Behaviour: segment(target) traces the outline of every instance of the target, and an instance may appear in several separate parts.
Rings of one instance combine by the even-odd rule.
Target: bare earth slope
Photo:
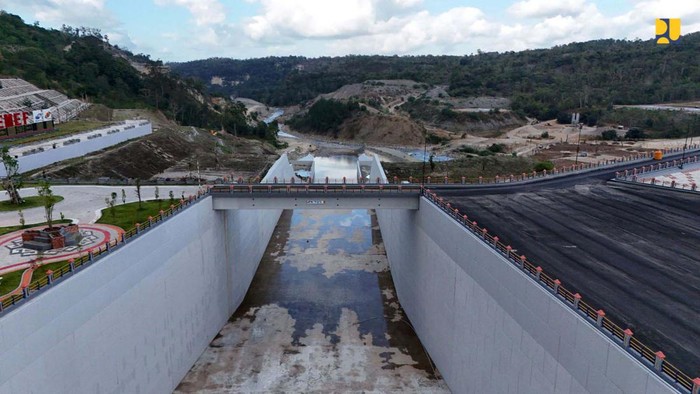
[[[272,147],[259,141],[240,138],[220,133],[216,135],[189,127],[165,128],[146,137],[133,141],[77,159],[63,162],[46,168],[45,174],[54,178],[67,178],[74,177],[86,179],[93,179],[99,177],[148,179],[155,176],[168,177],[168,173],[186,173],[196,171],[198,161],[200,170],[204,173],[209,172],[220,176],[232,174],[237,177],[257,176],[259,172],[278,157]]]
[[[365,142],[380,143],[392,145],[412,145],[417,146],[422,144],[423,138],[423,128],[416,123],[404,117],[398,116],[392,116],[374,115],[370,114],[355,117],[343,123],[340,128],[339,133],[339,138],[353,140],[357,142]]]

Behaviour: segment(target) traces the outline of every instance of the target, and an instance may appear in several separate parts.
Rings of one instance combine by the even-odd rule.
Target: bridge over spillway
[[[418,209],[422,187],[418,185],[385,185],[379,184],[363,185],[351,184],[345,185],[331,184],[327,185],[309,184],[305,185],[291,184],[287,185],[267,184],[265,185],[235,185],[215,186],[210,189],[213,200],[214,210],[246,209],[327,209],[331,210],[344,209],[403,209],[414,210]]]

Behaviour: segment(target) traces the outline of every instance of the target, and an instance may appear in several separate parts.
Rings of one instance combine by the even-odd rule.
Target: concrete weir
[[[328,275],[328,267],[304,267],[304,259],[276,265],[260,263],[282,212],[278,209],[260,210],[214,210],[213,197],[207,197],[79,272],[0,316],[0,393],[170,393],[185,379],[179,390],[184,392],[197,377],[186,376],[201,355],[230,345],[231,336],[216,337],[231,316],[243,324],[228,330],[245,338],[264,334],[266,316],[293,316],[300,296],[313,300],[323,295],[288,294],[275,304],[255,296],[258,286],[248,291],[259,269],[295,269],[311,275]],[[396,294],[408,319],[450,390],[457,393],[672,393],[676,390],[608,337],[426,199],[420,197],[418,210],[376,210]],[[357,335],[339,335],[306,321],[298,327],[272,327],[289,345],[276,355],[292,357],[309,356],[307,367],[325,359],[303,351],[332,347],[340,337],[354,340],[348,345],[370,344],[367,361],[377,355],[393,361],[395,365],[410,364],[403,351],[391,355],[374,348],[374,333],[367,320],[374,315],[346,312],[325,318],[348,332],[357,329]],[[256,358],[254,354],[236,353],[224,361],[242,366],[252,362],[271,362],[275,359]],[[266,177],[288,178],[294,172],[284,156]],[[426,387],[388,384],[377,390],[421,391]],[[348,380],[368,371],[355,365],[344,379]],[[370,176],[384,177],[382,167],[376,160]],[[416,368],[416,381],[425,382],[425,368]],[[367,387],[337,386],[338,390],[363,390]],[[275,259],[274,241],[265,258]],[[298,376],[319,377],[298,368]],[[345,292],[362,291],[362,287],[344,287]],[[305,239],[324,238],[318,231]],[[233,384],[223,385],[224,391],[235,391]],[[320,385],[300,389],[325,390]],[[275,286],[279,284],[262,281],[260,285]],[[389,351],[396,347],[386,338]],[[418,355],[408,352],[417,364]],[[350,240],[354,235],[337,237]],[[434,391],[444,390],[438,383]]]

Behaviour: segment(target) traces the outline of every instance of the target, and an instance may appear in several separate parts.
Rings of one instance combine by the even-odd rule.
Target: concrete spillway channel
[[[201,392],[304,392],[315,391],[334,392],[357,391],[403,392],[448,392],[447,387],[433,366],[398,302],[381,236],[374,212],[365,210],[339,211],[296,210],[283,213],[243,303],[212,342],[176,389],[178,393]]]

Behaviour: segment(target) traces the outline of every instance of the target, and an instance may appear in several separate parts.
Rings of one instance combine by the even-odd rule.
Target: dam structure
[[[73,270],[3,307],[0,317],[0,393],[148,393],[187,392],[197,380],[198,359],[215,347],[227,347],[223,327],[254,309],[255,320],[285,313],[254,298],[261,285],[251,286],[266,260],[274,257],[267,248],[275,246],[275,227],[284,228],[295,220],[288,210],[375,210],[371,221],[379,228],[393,287],[401,309],[429,359],[420,358],[412,349],[413,368],[422,383],[441,377],[429,390],[462,393],[698,393],[700,382],[676,375],[663,354],[637,354],[634,333],[621,329],[550,276],[462,214],[473,205],[465,198],[461,211],[439,196],[480,195],[490,189],[389,184],[379,160],[358,160],[358,178],[369,182],[358,184],[311,179],[315,184],[301,183],[286,154],[272,167],[260,185],[219,185],[185,202],[176,212],[159,218]],[[363,331],[367,322],[348,312],[337,318],[338,327],[355,328],[361,333],[350,337],[374,345],[374,330]],[[312,341],[335,341],[312,323],[302,335],[292,326],[277,327],[306,347]],[[606,169],[591,169],[586,177],[604,177],[631,163],[623,163]],[[244,387],[224,380],[221,387],[265,388],[263,379]],[[553,184],[576,182],[575,176],[552,178]],[[243,353],[227,362],[241,365],[250,362]],[[505,194],[514,184],[490,186]],[[297,375],[315,379],[319,375],[299,370]],[[367,371],[358,367],[352,373]]]

